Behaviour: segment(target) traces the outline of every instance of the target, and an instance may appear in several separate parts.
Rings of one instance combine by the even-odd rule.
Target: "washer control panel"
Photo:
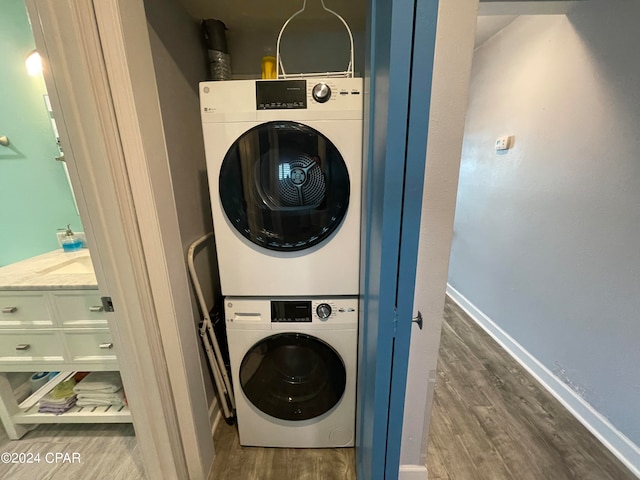
[[[225,297],[225,313],[227,328],[265,329],[286,330],[296,329],[302,331],[326,328],[351,328],[357,326],[358,318],[358,297],[351,296],[347,297],[287,297],[269,298],[239,297]]]
[[[314,312],[314,321],[321,323],[329,321],[333,322],[346,319],[351,316],[357,317],[357,298],[350,298],[346,298],[322,299],[313,300],[312,305]]]

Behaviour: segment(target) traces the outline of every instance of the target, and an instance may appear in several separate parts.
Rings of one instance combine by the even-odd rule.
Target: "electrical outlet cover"
[[[509,142],[510,138],[509,136],[500,136],[496,141],[495,146],[495,150],[497,151],[501,151],[508,150],[509,148],[510,140]]]

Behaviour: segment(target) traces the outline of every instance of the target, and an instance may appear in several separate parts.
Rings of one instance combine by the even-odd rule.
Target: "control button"
[[[312,95],[315,100],[320,103],[324,103],[330,99],[331,95],[331,90],[329,86],[325,83],[319,83],[314,86],[312,90]]]
[[[332,310],[330,305],[326,303],[320,303],[316,308],[316,312],[319,318],[323,320],[327,319],[331,314]]]

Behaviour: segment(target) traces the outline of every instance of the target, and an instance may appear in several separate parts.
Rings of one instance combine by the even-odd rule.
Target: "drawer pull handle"
[[[113,343],[111,342],[107,343],[103,343],[99,345],[99,348],[102,349],[112,349],[113,347]]]
[[[101,306],[91,306],[89,309],[90,312],[102,312],[104,310],[103,306],[99,305]]]
[[[16,350],[19,351],[25,351],[30,349],[30,344],[19,344],[16,346]]]
[[[3,307],[2,309],[2,313],[5,314],[10,314],[15,313],[18,309],[18,308],[14,306],[9,306],[11,307]]]

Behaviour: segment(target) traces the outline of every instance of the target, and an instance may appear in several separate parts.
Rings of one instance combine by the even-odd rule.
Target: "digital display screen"
[[[311,301],[271,301],[271,309],[272,323],[289,323],[312,322]]]
[[[307,109],[307,90],[306,80],[270,80],[266,81],[256,81],[256,108],[259,110],[282,109]]]

